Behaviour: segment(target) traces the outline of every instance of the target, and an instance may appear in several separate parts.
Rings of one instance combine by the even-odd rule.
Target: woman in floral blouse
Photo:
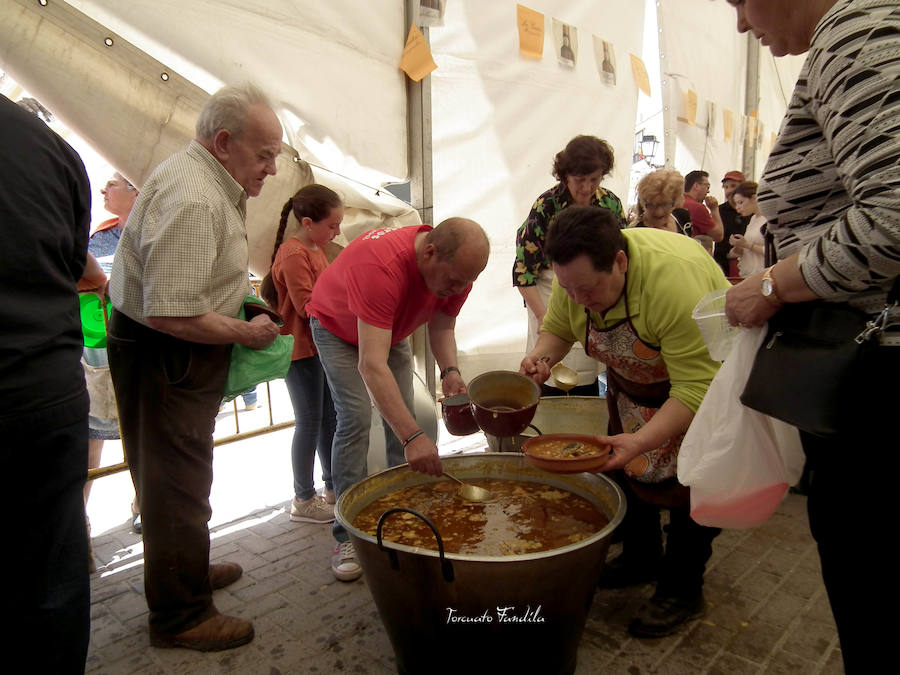
[[[613,150],[607,142],[594,136],[580,135],[572,139],[554,158],[552,173],[559,182],[537,198],[527,218],[516,234],[516,258],[513,270],[513,284],[521,293],[528,311],[529,326],[527,340],[527,351],[531,350],[536,342],[544,316],[552,284],[553,274],[543,251],[547,229],[553,217],[570,205],[594,205],[608,209],[616,216],[622,228],[626,226],[625,214],[621,200],[610,190],[600,187],[600,182],[612,171],[614,164]],[[564,363],[579,372],[579,385],[569,393],[578,395],[598,394],[596,361],[587,358],[576,344]],[[544,385],[544,394],[562,393]]]

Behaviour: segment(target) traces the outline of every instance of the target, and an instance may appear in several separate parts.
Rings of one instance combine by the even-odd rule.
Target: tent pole
[[[417,83],[406,77],[407,105],[407,129],[408,139],[411,204],[419,213],[423,223],[434,224],[433,214],[432,136],[431,79],[430,74]],[[417,352],[424,350],[424,379],[429,392],[433,397],[436,391],[435,360],[428,339],[419,339],[418,335],[413,337],[413,344]],[[415,10],[418,0],[406,0],[406,33],[412,24]],[[430,44],[429,27],[420,27],[426,42]]]
[[[756,39],[747,39],[747,62],[745,88],[745,108],[744,113],[749,117],[758,117],[760,90],[759,77],[760,45]],[[749,181],[756,178],[756,150],[757,144],[748,136],[743,143],[742,152],[742,171]]]

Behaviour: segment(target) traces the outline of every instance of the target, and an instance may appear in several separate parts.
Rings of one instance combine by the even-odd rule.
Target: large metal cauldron
[[[566,489],[593,502],[610,520],[610,525],[586,540],[552,551],[508,556],[484,556],[449,554],[387,542],[380,548],[375,538],[358,530],[351,523],[360,510],[388,492],[439,479],[413,472],[405,465],[370,476],[346,491],[336,504],[335,515],[350,535],[381,617],[393,645],[400,673],[474,673],[535,672],[548,675],[575,671],[577,648],[612,534],[625,515],[624,495],[615,483],[604,476],[586,473],[564,475],[547,473],[530,466],[520,454],[480,453],[443,458],[445,468],[463,480],[483,477],[536,482]]]

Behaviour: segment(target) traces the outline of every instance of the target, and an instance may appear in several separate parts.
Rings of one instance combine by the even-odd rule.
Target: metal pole
[[[747,61],[745,91],[745,106],[744,113],[748,116],[758,116],[759,98],[759,70],[760,48],[758,41],[752,38],[747,40]],[[756,176],[756,143],[750,143],[750,138],[745,138],[742,149],[742,171],[750,181]]]
[[[406,77],[408,157],[410,178],[411,204],[419,213],[423,223],[434,224],[433,203],[431,78],[427,76],[417,83]],[[435,360],[428,339],[424,339],[424,377],[428,390],[433,397],[436,391]],[[406,35],[413,21],[414,13],[418,0],[406,0],[406,23],[403,34]],[[426,42],[430,42],[429,27],[420,27]]]

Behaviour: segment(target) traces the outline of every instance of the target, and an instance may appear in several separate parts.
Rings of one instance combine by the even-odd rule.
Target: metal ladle
[[[556,364],[551,368],[550,373],[554,380],[556,387],[565,392],[567,396],[570,390],[577,386],[578,382],[578,372],[560,362]]]
[[[493,497],[492,493],[484,488],[470,484],[465,483],[454,476],[444,471],[443,474],[454,481],[460,484],[457,492],[461,498],[467,501],[477,502],[490,501]]]

